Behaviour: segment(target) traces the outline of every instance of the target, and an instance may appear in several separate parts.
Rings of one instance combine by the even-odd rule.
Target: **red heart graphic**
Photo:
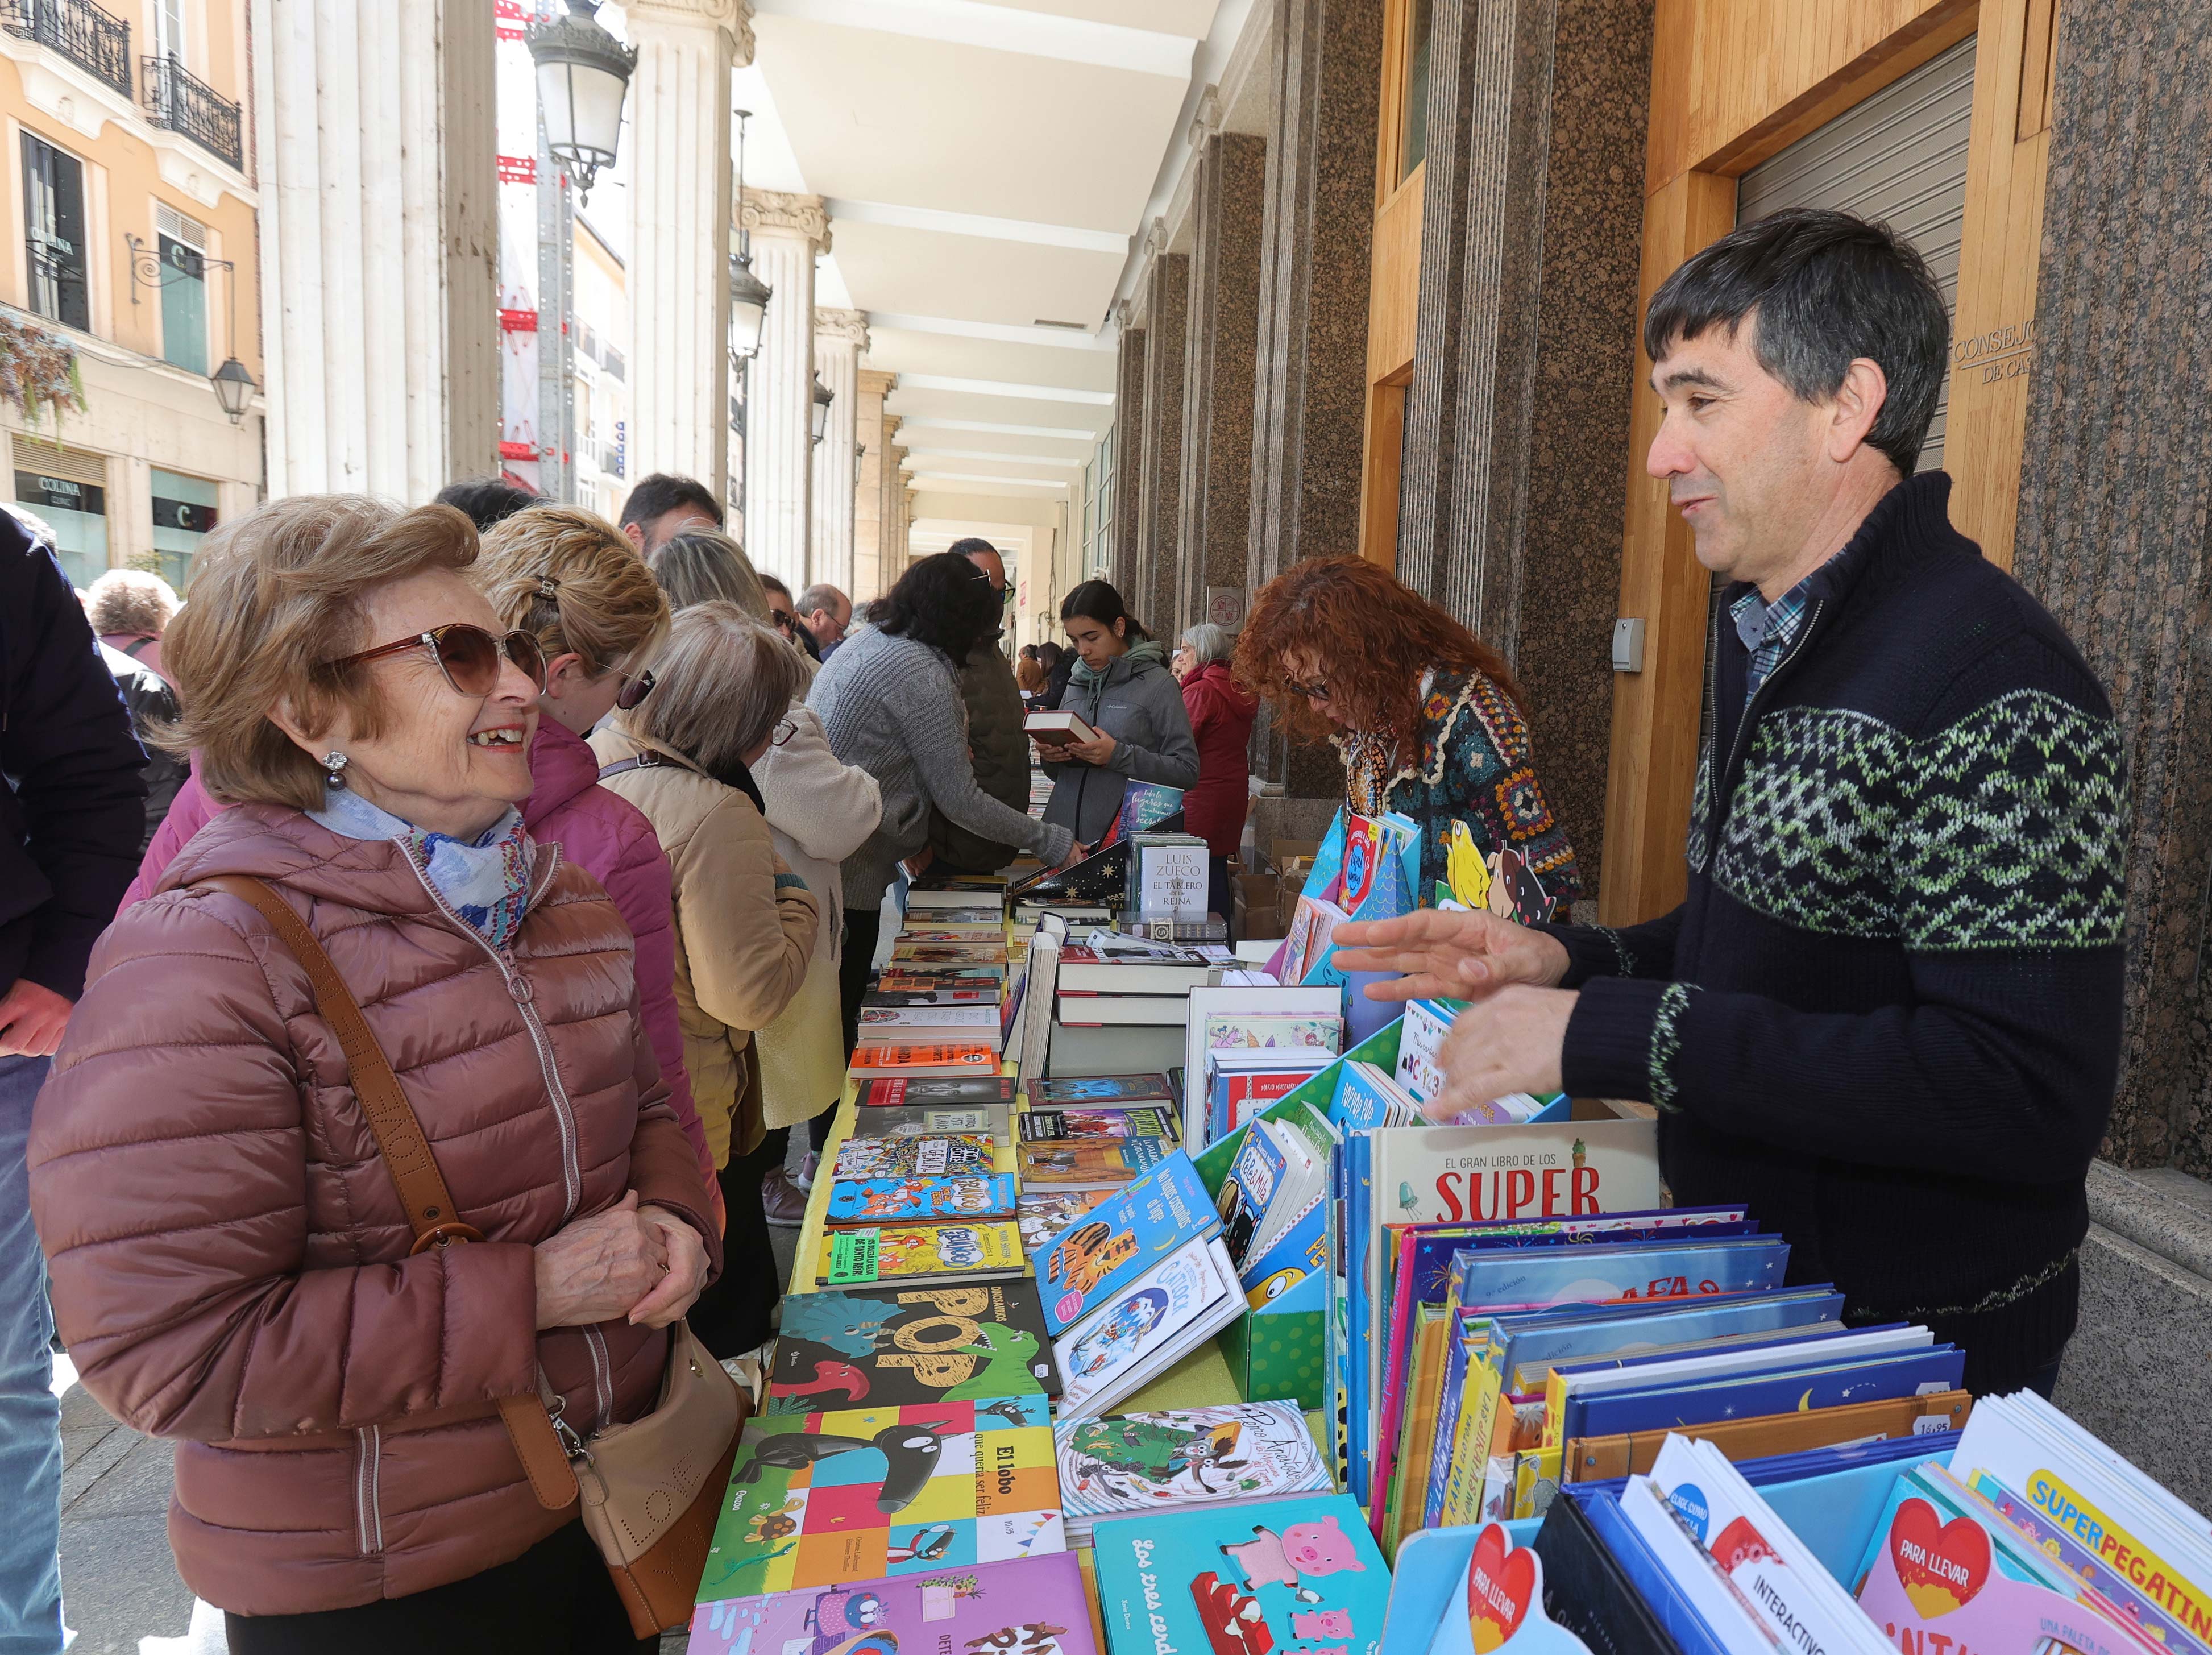
[[[1933,1505],[1913,1497],[1901,1503],[1889,1532],[1888,1545],[1892,1563],[1906,1593],[1923,1617],[1933,1618],[1970,1602],[1990,1577],[1992,1545],[1987,1532],[1970,1518],[1961,1517],[1943,1524]]]
[[[1494,1523],[1486,1526],[1478,1537],[1469,1569],[1468,1598],[1469,1624],[1476,1655],[1486,1655],[1510,1639],[1519,1628],[1536,1593],[1536,1557],[1531,1550],[1511,1549],[1503,1527]]]

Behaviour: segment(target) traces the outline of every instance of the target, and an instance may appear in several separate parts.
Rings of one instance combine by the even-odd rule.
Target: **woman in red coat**
[[[1205,622],[1183,631],[1172,660],[1198,747],[1200,764],[1199,782],[1185,794],[1185,831],[1206,839],[1211,858],[1210,905],[1226,922],[1233,922],[1233,871],[1249,806],[1248,745],[1258,703],[1231,677],[1230,662],[1234,640],[1221,626]]]

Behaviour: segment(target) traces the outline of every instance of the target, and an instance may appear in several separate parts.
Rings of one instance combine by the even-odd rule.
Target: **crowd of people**
[[[1401,812],[1422,828],[1425,885],[1455,844],[1516,851],[1563,910],[1547,927],[1438,910],[1339,932],[1347,967],[1404,974],[1379,992],[1471,1001],[1446,1051],[1456,1098],[1559,1089],[1653,1103],[1677,1200],[1751,1200],[1864,1322],[1919,1317],[1968,1348],[1975,1387],[2049,1383],[2073,1320],[2084,1171],[2108,1105],[2118,1044],[2123,769],[2104,693],[2047,614],[1948,526],[1944,478],[1912,475],[1944,358],[1942,298],[1909,246],[1843,214],[1788,213],[1741,228],[1676,272],[1652,302],[1644,341],[1667,415],[1650,457],[1730,589],[1682,909],[1630,928],[1565,923],[1583,877],[1540,780],[1523,693],[1497,650],[1376,564],[1346,556],[1297,564],[1261,587],[1237,634],[1199,624],[1165,646],[1103,579],[1064,594],[1057,640],[1006,652],[1007,569],[981,539],[915,560],[872,602],[757,570],[697,481],[645,477],[613,524],[495,479],[461,482],[413,509],[336,495],[275,499],[207,538],[182,604],[155,577],[119,571],[76,594],[30,519],[0,525],[0,1643],[59,1648],[58,1451],[45,1284],[81,1382],[130,1427],[179,1439],[171,1536],[185,1582],[226,1612],[234,1651],[629,1646],[626,1617],[576,1518],[534,1500],[496,1403],[532,1395],[581,1439],[652,1406],[679,1317],[718,1359],[739,1359],[772,1335],[778,1298],[769,1227],[797,1221],[842,1089],[888,891],[903,873],[1073,863],[1110,834],[1131,782],[1177,788],[1231,916],[1256,739],[1333,742],[1353,812]],[[264,887],[307,929],[401,1080],[467,1236],[421,1247],[325,1007],[332,988],[253,896]],[[1030,709],[1076,712],[1094,733],[1047,757],[1024,733]],[[1053,781],[1041,819],[1027,812],[1033,760]]]

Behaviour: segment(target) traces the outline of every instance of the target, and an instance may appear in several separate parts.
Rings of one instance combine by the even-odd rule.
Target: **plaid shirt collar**
[[[1749,653],[1746,682],[1747,706],[1801,631],[1822,570],[1816,569],[1770,605],[1763,602],[1756,586],[1749,587],[1729,605],[1735,632]]]

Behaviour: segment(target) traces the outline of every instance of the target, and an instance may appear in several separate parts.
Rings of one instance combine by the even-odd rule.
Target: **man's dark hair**
[[[792,594],[789,587],[777,577],[763,572],[759,577],[763,588],[769,593],[781,594],[788,608],[792,604]]]
[[[708,514],[718,528],[724,523],[723,508],[707,487],[694,478],[678,474],[654,473],[641,478],[627,496],[619,521],[622,526],[647,524],[676,508],[688,506]]]
[[[1734,332],[1756,311],[1751,346],[1760,367],[1802,400],[1818,403],[1835,397],[1854,358],[1867,357],[1880,365],[1887,380],[1887,398],[1866,440],[1911,477],[1936,409],[1948,351],[1950,326],[1940,288],[1919,253],[1888,226],[1834,210],[1793,207],[1742,225],[1689,259],[1664,281],[1650,302],[1644,329],[1644,350],[1656,364],[1680,341],[1694,339],[1717,326]]]
[[[539,497],[528,490],[500,478],[483,478],[451,483],[434,496],[434,503],[453,506],[468,516],[481,534],[517,513],[539,502]]]
[[[986,554],[1002,557],[1000,549],[988,540],[980,537],[967,537],[952,543],[948,549],[953,554],[969,558]]]
[[[874,609],[873,617],[879,630],[934,646],[958,663],[964,663],[976,643],[998,633],[1001,605],[999,595],[985,575],[963,554],[950,550],[915,562]]]

